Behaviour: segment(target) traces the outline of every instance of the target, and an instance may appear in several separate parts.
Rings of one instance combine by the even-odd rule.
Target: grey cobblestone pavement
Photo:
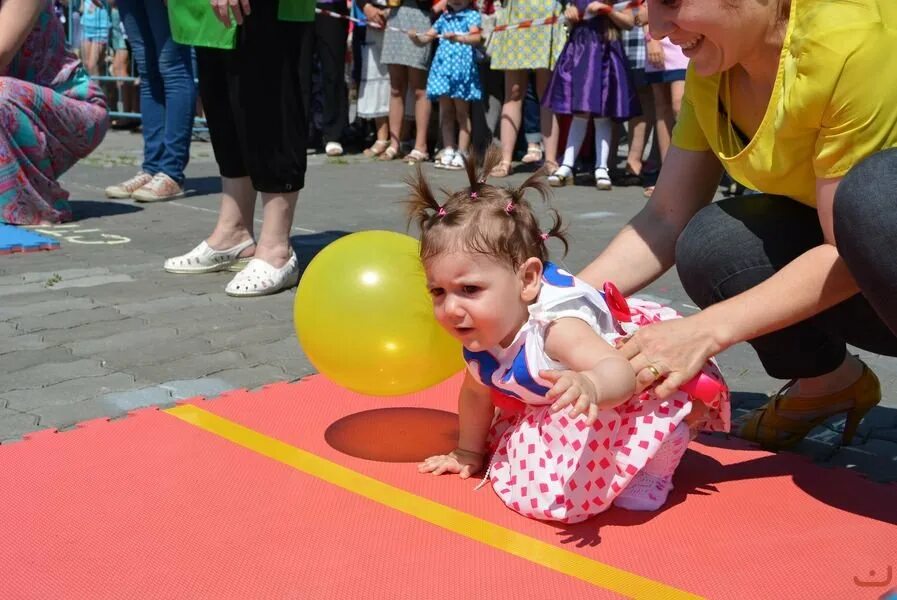
[[[258,299],[234,299],[223,294],[230,272],[193,276],[170,275],[160,269],[164,258],[190,250],[212,230],[217,214],[217,172],[208,143],[194,143],[188,174],[188,197],[171,202],[145,205],[104,199],[102,188],[132,175],[139,165],[141,141],[138,135],[112,132],[99,150],[65,176],[64,185],[71,190],[77,221],[43,230],[60,239],[61,250],[0,256],[0,442],[12,443],[32,431],[49,428],[66,429],[81,421],[104,416],[117,417],[147,405],[166,406],[195,395],[214,396],[226,390],[294,380],[314,372],[295,339],[292,323],[293,291]],[[297,253],[306,264],[317,250],[345,233],[374,228],[404,231],[404,219],[398,204],[408,167],[399,162],[386,164],[355,157],[333,159],[311,156],[307,188],[302,192],[292,237]],[[843,417],[818,428],[795,450],[819,462],[854,469],[877,480],[897,481],[897,360],[860,353],[881,377],[885,401],[868,415],[853,445],[841,448],[838,440]],[[573,245],[564,264],[578,271],[644,203],[640,188],[624,188],[601,193],[586,185],[561,189],[553,203],[569,221]],[[765,376],[750,348],[743,344],[724,353],[719,360],[733,390],[737,415],[743,414],[782,384]],[[646,296],[669,304],[686,314],[695,310],[671,272],[644,291]],[[426,167],[435,185],[461,185],[464,176]]]

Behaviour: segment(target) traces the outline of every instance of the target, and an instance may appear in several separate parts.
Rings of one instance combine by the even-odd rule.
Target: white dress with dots
[[[692,410],[692,398],[682,390],[661,401],[650,390],[634,396],[618,407],[600,411],[597,422],[589,428],[585,415],[570,419],[567,408],[552,415],[545,395],[552,383],[539,378],[539,370],[566,368],[550,359],[544,351],[545,331],[552,322],[562,318],[577,318],[586,322],[610,344],[649,323],[680,317],[674,310],[654,303],[629,298],[630,323],[618,321],[603,294],[550,263],[546,263],[542,287],[537,302],[529,307],[529,318],[508,347],[479,352],[463,351],[470,371],[477,380],[510,398],[498,403],[503,407],[490,432],[491,463],[488,476],[496,493],[508,507],[527,517],[571,523],[582,521],[609,508],[614,499],[657,452],[664,441]],[[723,385],[720,394],[709,405],[702,429],[728,432],[730,413],[728,389]],[[722,383],[722,375],[711,361],[702,371]]]

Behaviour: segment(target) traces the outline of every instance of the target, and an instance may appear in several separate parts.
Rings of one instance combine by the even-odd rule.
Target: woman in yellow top
[[[885,66],[897,45],[897,2],[884,0],[649,0],[652,37],[669,37],[691,59],[681,114],[653,197],[580,276],[595,286],[613,280],[625,294],[634,293],[676,265],[685,290],[704,311],[689,317],[644,328],[623,347],[643,386],[665,376],[657,392],[665,396],[695,375],[707,358],[737,343],[750,342],[770,376],[793,380],[748,420],[740,434],[771,448],[787,447],[801,440],[813,427],[832,415],[847,412],[843,441],[848,444],[862,416],[881,399],[878,379],[862,362],[846,353],[846,342],[879,354],[897,355],[897,263],[890,248],[897,237],[897,97],[897,70]],[[736,180],[762,194],[730,198],[711,203],[724,168]]]

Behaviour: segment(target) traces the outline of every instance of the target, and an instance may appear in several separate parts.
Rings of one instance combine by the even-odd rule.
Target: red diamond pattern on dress
[[[525,516],[571,523],[579,522],[610,507],[612,502],[655,454],[668,436],[690,411],[693,401],[681,392],[661,401],[650,389],[615,408],[601,411],[593,427],[585,425],[586,417],[570,418],[567,413],[552,413],[546,405],[534,401],[518,413],[500,412],[490,433],[489,446],[497,457],[515,457],[495,461],[491,476],[493,487],[506,505]],[[720,407],[711,413],[702,425],[707,429],[723,431],[728,422],[728,393],[722,393]],[[704,370],[715,377],[718,371],[714,366]],[[644,322],[658,320],[641,317]]]

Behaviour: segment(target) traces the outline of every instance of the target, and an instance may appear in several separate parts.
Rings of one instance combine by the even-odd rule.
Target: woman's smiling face
[[[650,33],[656,40],[667,36],[671,42],[681,47],[697,74],[708,76],[728,70],[754,52],[769,28],[772,10],[778,12],[776,0],[769,0],[764,4],[755,0],[648,0]]]

